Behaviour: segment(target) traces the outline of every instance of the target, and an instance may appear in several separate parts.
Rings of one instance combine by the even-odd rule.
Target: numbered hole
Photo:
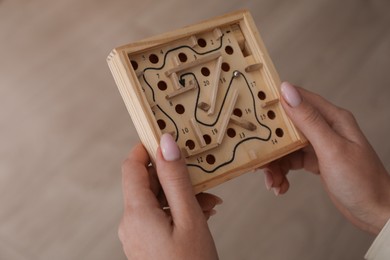
[[[160,120],[157,120],[158,125],[160,129],[160,130],[164,130],[166,128],[166,124],[164,120],[162,119],[158,119]]]
[[[238,117],[242,117],[242,113],[243,114],[241,109],[237,108],[235,108],[233,112],[234,115]]]
[[[165,91],[167,88],[167,83],[164,81],[159,81],[157,85],[160,90]]]
[[[259,95],[257,95],[260,100],[265,100],[266,99],[266,95],[265,92],[261,91],[259,91],[258,94]]]
[[[211,165],[215,163],[216,160],[214,155],[210,154],[206,156],[206,162]]]
[[[186,141],[185,145],[191,150],[193,150],[195,147],[195,142],[192,140],[190,139]]]
[[[208,76],[210,75],[210,70],[206,67],[202,67],[201,71],[202,75],[207,77]]]
[[[228,72],[230,70],[230,66],[227,62],[223,62],[221,66],[222,70],[226,72]]]
[[[236,131],[232,128],[228,128],[227,130],[227,134],[230,138],[234,138],[236,135]]]
[[[284,136],[284,132],[283,129],[279,128],[278,127],[275,131],[275,134],[279,137],[283,137]]]
[[[131,60],[131,64],[134,70],[137,70],[138,68],[138,64],[135,60]]]
[[[274,111],[273,110],[269,110],[267,113],[268,118],[272,120],[275,119],[276,115]]]
[[[211,143],[212,140],[210,136],[206,134],[207,135],[203,135],[204,140],[207,145]]]
[[[178,57],[180,61],[184,63],[184,62],[188,61],[186,60],[188,59],[186,54],[184,53],[179,53]]]
[[[235,52],[234,51],[232,47],[228,45],[228,46],[225,47],[225,52],[230,55],[231,55]]]
[[[155,54],[151,54],[149,57],[149,61],[154,64],[155,64],[159,62],[159,59],[157,55]]]
[[[175,111],[179,114],[183,114],[185,111],[185,109],[183,105],[179,104],[175,106]]]
[[[207,46],[207,43],[205,39],[201,38],[199,38],[197,42],[199,46],[203,48]]]

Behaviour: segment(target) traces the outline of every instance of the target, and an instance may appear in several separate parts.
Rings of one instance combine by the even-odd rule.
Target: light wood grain
[[[47,0],[25,1],[4,0],[0,2],[0,204],[0,259],[24,260],[79,259],[125,259],[117,235],[117,228],[122,212],[121,183],[120,166],[128,151],[139,140],[104,60],[112,47],[158,34],[241,8],[250,9],[281,78],[296,83],[321,94],[337,104],[353,111],[366,134],[389,170],[390,146],[387,142],[390,129],[389,111],[390,83],[390,30],[389,1],[380,0],[256,1],[181,1],[176,0],[162,1],[91,1],[51,1]],[[212,191],[224,198],[225,203],[217,209],[219,213],[209,221],[221,259],[270,259],[329,260],[361,259],[372,240],[370,236],[356,229],[342,218],[326,196],[317,177],[301,172],[291,173],[291,189],[287,195],[277,198],[264,188],[262,173],[245,174]]]
[[[259,168],[270,162],[307,145],[307,141],[296,129],[284,112],[280,103],[274,105],[272,109],[264,109],[261,105],[265,102],[272,102],[274,95],[279,96],[280,80],[249,12],[245,9],[197,23],[193,25],[137,42],[116,48],[108,55],[107,62],[141,141],[148,152],[153,164],[161,135],[166,132],[172,135],[185,155],[192,184],[196,193],[202,192],[249,171]],[[230,118],[237,109],[241,118],[255,126],[251,131],[230,123]],[[191,72],[189,80],[197,82],[198,87],[196,93],[185,81]],[[187,43],[194,38],[198,38],[198,45],[192,48]],[[262,67],[252,68],[254,59],[261,61]],[[210,139],[209,143],[194,142],[205,137]],[[209,108],[206,114],[201,111],[205,103]],[[222,60],[226,60],[223,74],[222,72]],[[174,61],[181,55],[182,62]],[[246,156],[249,148],[251,156]],[[179,78],[184,81],[179,85]],[[165,94],[173,90],[173,94]],[[216,95],[220,86],[220,93]]]

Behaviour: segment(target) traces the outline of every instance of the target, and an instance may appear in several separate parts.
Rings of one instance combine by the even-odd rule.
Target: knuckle
[[[320,120],[321,119],[321,115],[320,114],[314,107],[310,106],[311,107],[308,107],[302,120],[308,124],[314,124]]]
[[[354,115],[349,110],[342,108],[338,108],[338,113],[339,117],[343,118],[344,119],[350,119],[348,120],[354,119]]]
[[[337,115],[336,115],[338,120],[336,121],[341,122],[343,122],[349,125],[357,125],[357,121],[353,113],[346,109],[342,108],[338,108]]]
[[[187,169],[182,166],[184,165],[176,165],[176,167],[161,167],[160,170],[160,174],[165,173],[163,177],[167,183],[175,188],[180,187],[186,186],[188,184],[189,180]]]

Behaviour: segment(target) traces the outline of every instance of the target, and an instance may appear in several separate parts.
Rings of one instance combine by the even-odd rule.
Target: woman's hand
[[[144,147],[140,144],[133,149],[122,167],[124,202],[124,213],[118,233],[126,255],[129,259],[140,259],[144,260],[151,259],[218,259],[215,245],[207,224],[207,219],[215,213],[214,207],[223,201],[219,198],[210,194],[202,193],[195,196],[189,177],[186,165],[175,142],[170,135],[166,134],[161,137],[160,147],[157,152],[156,169],[149,165],[150,159]]]
[[[309,141],[311,145],[301,150],[291,154],[270,164],[264,169],[266,186],[273,189],[276,195],[285,193],[290,186],[286,176],[289,170],[302,169],[319,174],[323,182],[325,189],[333,202],[346,218],[362,229],[374,233],[378,233],[390,217],[390,177],[380,160],[360,129],[355,119],[351,113],[335,106],[319,96],[304,89],[295,87],[285,82],[281,87],[283,99],[281,101],[286,112],[297,128],[299,128]]]

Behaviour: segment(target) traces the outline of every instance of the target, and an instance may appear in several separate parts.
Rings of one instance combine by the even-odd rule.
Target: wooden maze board
[[[307,142],[286,116],[279,101],[279,91],[280,81],[248,11],[239,11],[159,36],[114,49],[107,59],[111,70],[141,140],[154,162],[160,138],[163,133],[170,133],[175,139],[185,157],[195,191],[200,192],[246,172],[257,168],[304,146]]]

